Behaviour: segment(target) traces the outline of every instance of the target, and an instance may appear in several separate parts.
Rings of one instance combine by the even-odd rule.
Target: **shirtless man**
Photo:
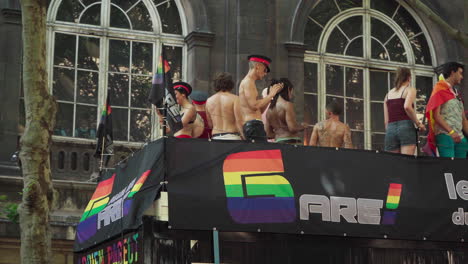
[[[311,137],[309,146],[335,147],[353,148],[351,137],[351,131],[347,125],[339,121],[339,116],[342,112],[342,107],[333,99],[326,107],[327,116],[328,116],[327,120],[317,123],[314,127]]]
[[[258,93],[255,81],[262,80],[269,71],[269,64],[271,63],[271,59],[258,55],[252,55],[248,57],[249,63],[249,72],[241,82],[239,89],[239,99],[240,109],[244,122],[242,132],[243,130],[243,135],[246,140],[254,140],[263,142],[267,142],[267,137],[261,117],[262,117],[262,113],[276,94],[282,89],[283,85],[281,84],[276,84],[269,89],[269,93],[265,98],[257,100]]]
[[[274,138],[276,143],[295,144],[301,143],[301,139],[298,135],[298,132],[305,130],[305,124],[301,125],[297,124],[293,103],[290,102],[293,95],[293,84],[286,78],[282,78],[278,81],[273,79],[272,84],[281,83],[284,85],[282,90],[274,97],[270,104],[269,108],[266,112],[266,118],[265,129],[269,138]]]
[[[230,92],[234,87],[234,82],[231,75],[228,73],[219,73],[213,81],[216,93],[208,99],[206,104],[208,124],[212,127],[212,139],[217,140],[241,140],[242,119],[240,115],[238,97]]]

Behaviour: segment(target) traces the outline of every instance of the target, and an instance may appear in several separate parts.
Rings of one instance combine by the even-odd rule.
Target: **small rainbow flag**
[[[227,199],[228,209],[234,221],[240,223],[278,223],[291,222],[295,220],[296,214],[293,189],[287,179],[282,176],[284,173],[284,168],[280,150],[265,150],[263,151],[255,151],[236,153],[229,155],[225,160],[223,165],[224,181]]]
[[[397,209],[399,205],[401,193],[402,191],[402,184],[391,183],[389,189],[386,206],[387,209]]]

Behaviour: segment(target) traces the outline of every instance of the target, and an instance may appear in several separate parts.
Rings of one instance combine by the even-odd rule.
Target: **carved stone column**
[[[304,115],[304,62],[305,46],[301,43],[285,43],[285,46],[288,51],[288,75],[290,79],[294,86],[294,102],[297,119],[299,122],[303,121]]]
[[[194,90],[206,91],[210,91],[210,82],[211,78],[210,74],[211,70],[211,49],[212,45],[215,35],[209,32],[200,32],[192,31],[185,39],[188,45],[187,52],[187,75],[184,79],[191,84]]]

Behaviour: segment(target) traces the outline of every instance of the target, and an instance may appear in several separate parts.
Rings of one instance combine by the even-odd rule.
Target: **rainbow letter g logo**
[[[261,151],[251,151],[231,154],[225,160],[223,166],[224,183],[226,192],[228,209],[231,216],[235,222],[244,224],[257,223],[284,223],[296,221],[296,211],[293,190],[288,180],[283,177],[284,173],[284,168],[280,150],[263,150]]]

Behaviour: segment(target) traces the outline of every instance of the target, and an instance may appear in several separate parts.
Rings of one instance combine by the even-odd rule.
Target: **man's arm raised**
[[[277,84],[273,85],[270,89],[270,92],[265,98],[257,100],[258,93],[255,86],[254,82],[246,82],[241,85],[245,85],[244,88],[244,93],[247,104],[249,108],[253,111],[257,111],[257,110],[261,112],[267,107],[273,97],[283,88],[283,84]]]

